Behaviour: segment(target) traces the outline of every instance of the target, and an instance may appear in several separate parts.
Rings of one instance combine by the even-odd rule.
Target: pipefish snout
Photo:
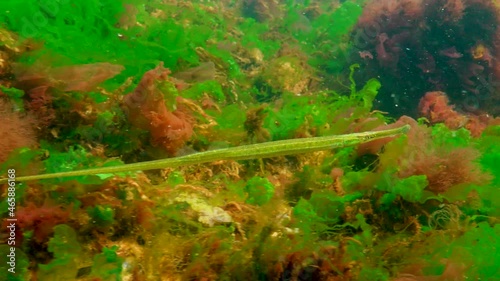
[[[170,158],[109,167],[100,167],[74,171],[16,177],[15,181],[20,182],[45,179],[102,174],[109,174],[122,172],[141,171],[156,169],[168,168],[198,164],[223,160],[243,160],[281,156],[298,154],[351,146],[375,140],[407,133],[410,129],[409,124],[404,126],[392,129],[340,135],[284,140],[261,143],[201,152],[179,157]],[[8,182],[8,178],[1,178],[0,183]]]

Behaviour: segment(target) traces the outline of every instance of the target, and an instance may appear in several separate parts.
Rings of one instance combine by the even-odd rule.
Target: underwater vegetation
[[[497,280],[500,275],[500,196],[500,133],[499,108],[500,6],[493,0],[455,0],[241,1],[105,0],[69,1],[12,0],[3,2],[0,14],[0,231],[0,280],[200,280],[339,280],[396,281]]]
[[[462,111],[477,115],[488,113],[497,116],[499,112],[498,104],[500,100],[498,93],[500,77],[500,63],[497,58],[500,54],[500,9],[495,1],[483,0],[376,0],[367,4],[352,34],[354,45],[352,56],[354,61],[363,65],[360,75],[370,78],[379,76],[383,86],[378,108],[388,111],[417,116],[417,112],[413,105],[415,100],[422,98],[424,93],[432,91],[441,91],[446,93],[454,105]]]

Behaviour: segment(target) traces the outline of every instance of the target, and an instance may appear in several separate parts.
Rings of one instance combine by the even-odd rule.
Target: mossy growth
[[[61,224],[54,227],[54,236],[48,241],[48,251],[53,254],[53,258],[51,262],[47,264],[39,264],[40,269],[38,278],[41,280],[72,280],[76,278],[81,259],[83,253],[81,245],[77,238],[77,234],[75,230],[66,224]]]
[[[88,214],[91,218],[92,222],[101,227],[111,226],[114,222],[115,215],[115,211],[111,206],[103,205],[97,205],[99,206],[91,207],[87,208],[87,212]]]
[[[270,62],[262,73],[261,79],[269,86],[277,91],[284,92],[290,92],[297,95],[305,93],[312,77],[313,77],[313,73],[312,69],[308,67],[306,63],[299,60],[299,58],[290,56],[285,56],[274,59]]]
[[[93,261],[94,262],[91,269],[91,276],[98,278],[104,281],[117,281],[121,280],[121,275],[124,262],[124,259],[118,256],[117,252],[119,249],[119,247],[115,245],[110,247],[105,247],[102,249],[102,253],[95,255]]]
[[[327,5],[323,3],[315,7],[313,5],[301,4],[289,5],[287,14],[284,20],[284,29],[300,42],[300,46],[303,51],[310,56],[309,64],[315,67],[325,69],[329,72],[339,72],[347,62],[348,49],[352,43],[348,39],[349,33],[357,22],[363,11],[363,4],[367,0],[361,0],[357,1],[345,1],[336,9],[331,9],[331,5]],[[319,8],[323,12],[317,16],[314,16],[314,10]]]
[[[256,176],[248,180],[245,186],[245,190],[248,195],[246,203],[261,206],[269,202],[272,198],[274,194],[275,190],[274,186],[268,179]]]

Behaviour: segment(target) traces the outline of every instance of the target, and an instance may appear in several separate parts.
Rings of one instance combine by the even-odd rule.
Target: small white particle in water
[[[130,263],[126,261],[124,263],[123,261],[122,268],[125,270],[127,270],[131,268],[132,267]]]

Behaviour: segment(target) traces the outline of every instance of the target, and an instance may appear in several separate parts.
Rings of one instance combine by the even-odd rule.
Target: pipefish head
[[[397,128],[395,128],[386,130],[376,131],[361,133],[362,135],[361,143],[368,142],[372,140],[378,139],[386,137],[392,137],[397,135],[404,134],[408,133],[412,127],[408,124],[405,125]]]

